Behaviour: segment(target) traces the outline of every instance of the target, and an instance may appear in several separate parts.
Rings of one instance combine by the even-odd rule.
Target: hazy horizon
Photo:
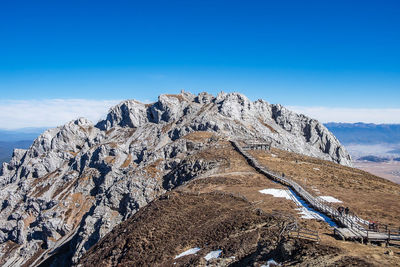
[[[80,117],[84,117],[95,123],[106,116],[109,109],[123,100],[105,100],[83,99],[47,99],[35,100],[0,100],[0,129],[5,129],[12,130],[33,127],[54,127],[62,125],[70,121]],[[285,106],[291,110],[303,114],[316,119],[323,123],[335,122],[340,123],[355,123],[396,124],[400,124],[400,109],[378,108],[371,109],[359,108],[330,107],[312,106]],[[144,103],[156,102],[156,95],[153,99],[139,100]],[[268,99],[262,98],[268,102]],[[250,100],[256,100],[260,98]]]

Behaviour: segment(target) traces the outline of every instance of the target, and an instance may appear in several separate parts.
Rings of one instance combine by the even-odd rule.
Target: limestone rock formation
[[[81,255],[114,227],[134,214],[137,210],[168,190],[198,175],[218,167],[220,163],[201,158],[197,153],[213,146],[213,140],[220,138],[240,140],[251,142],[271,142],[272,146],[290,151],[333,161],[345,165],[351,165],[350,156],[335,137],[318,121],[292,112],[280,105],[273,105],[261,100],[253,102],[243,95],[236,93],[220,93],[215,97],[206,93],[195,95],[183,92],[177,95],[161,95],[154,104],[144,104],[134,100],[124,101],[111,109],[106,119],[95,125],[82,117],[63,126],[48,130],[38,137],[28,150],[15,149],[11,162],[3,164],[0,170],[0,264],[4,266],[27,265],[36,265],[52,255],[52,264],[57,267],[77,262]],[[207,143],[200,143],[187,137],[195,131],[207,131],[210,135]]]

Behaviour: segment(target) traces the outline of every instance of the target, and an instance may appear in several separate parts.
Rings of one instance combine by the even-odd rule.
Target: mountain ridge
[[[141,103],[135,100],[126,100],[111,108],[106,119],[94,125],[85,118],[80,118],[59,127],[47,130],[35,140],[29,150],[15,149],[10,163],[3,163],[0,172],[0,199],[2,203],[0,214],[0,239],[2,251],[0,263],[6,266],[28,263],[34,265],[48,258],[52,252],[68,244],[68,250],[58,257],[52,264],[64,266],[68,263],[76,263],[84,252],[92,246],[115,226],[129,217],[156,197],[192,178],[211,171],[225,162],[224,158],[209,160],[204,148],[211,149],[218,139],[233,139],[271,143],[274,147],[351,166],[351,158],[336,138],[318,121],[292,112],[280,105],[274,105],[262,100],[252,102],[240,93],[221,93],[214,97],[208,93],[192,94],[183,92],[177,95],[160,95],[157,102],[150,104]],[[198,142],[190,136],[193,132],[204,133],[208,142]]]
[[[334,123],[326,123],[324,124],[329,130],[333,132],[340,141],[344,144],[380,144],[384,143],[389,144],[400,144],[400,124],[385,124],[363,123],[362,122],[356,123]]]

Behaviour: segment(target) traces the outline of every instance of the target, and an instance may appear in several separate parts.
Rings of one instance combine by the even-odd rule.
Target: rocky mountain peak
[[[56,128],[47,130],[35,140],[29,150],[15,150],[11,162],[3,164],[0,174],[0,203],[2,207],[0,213],[0,264],[7,266],[21,265],[29,261],[33,265],[47,259],[63,246],[68,248],[53,259],[53,266],[62,266],[77,262],[81,255],[116,225],[161,194],[190,179],[219,166],[224,161],[208,161],[200,152],[212,148],[216,139],[231,139],[249,142],[271,142],[274,147],[347,165],[351,164],[350,156],[335,137],[318,121],[292,112],[280,105],[274,105],[262,100],[252,101],[240,93],[220,93],[215,97],[207,93],[194,94],[182,92],[175,95],[166,94],[158,96],[158,102],[146,104],[133,100],[126,100],[111,108],[106,118],[94,125],[83,117]]]

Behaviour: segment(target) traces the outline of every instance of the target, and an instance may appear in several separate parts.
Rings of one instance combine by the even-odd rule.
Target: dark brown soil
[[[173,192],[153,202],[116,228],[96,245],[87,252],[80,262],[83,266],[204,266],[206,262],[203,257],[209,252],[218,249],[222,250],[221,258],[213,261],[225,266],[258,266],[273,258],[288,265],[293,265],[306,262],[309,258],[313,259],[328,255],[337,255],[341,250],[337,248],[304,240],[288,240],[286,235],[282,234],[284,226],[288,223],[287,218],[269,215],[257,209],[246,200],[231,194],[219,193],[190,194],[182,192]],[[196,246],[202,249],[195,255],[190,255],[175,259],[176,255]]]
[[[250,203],[242,198],[228,194],[219,193],[193,194],[175,192],[167,195],[164,199],[156,200],[117,227],[100,242],[96,245],[82,258],[81,263],[85,266],[142,266],[171,265],[175,262],[180,265],[198,265],[203,261],[202,256],[213,250],[222,249],[222,255],[226,258],[234,255],[244,257],[256,250],[260,240],[264,240],[266,246],[271,246],[279,240],[279,230],[284,226],[284,221],[256,210]],[[186,250],[195,247],[202,248],[197,256],[187,256],[175,260],[174,257]]]
[[[356,257],[344,257],[337,261],[336,261],[332,264],[329,266],[342,267],[358,266],[363,267],[368,267],[377,266],[375,265],[370,263],[360,258]]]

